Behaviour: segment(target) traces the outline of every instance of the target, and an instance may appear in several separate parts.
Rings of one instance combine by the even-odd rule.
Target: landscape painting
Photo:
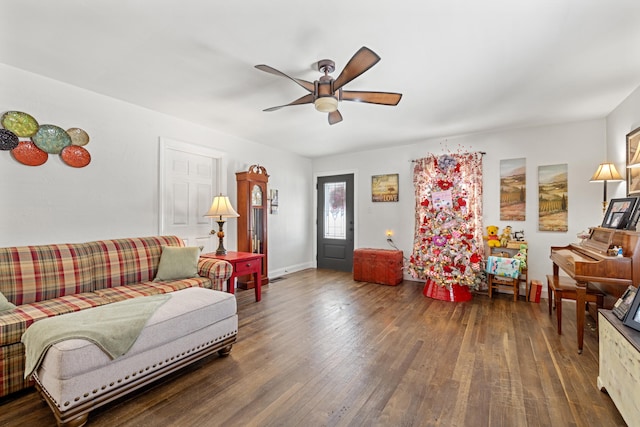
[[[538,207],[539,215],[538,227],[539,231],[545,231],[564,232],[568,231],[568,164],[557,164],[559,165],[538,166],[538,197],[539,203]]]
[[[508,159],[500,161],[500,220],[507,221],[525,221],[526,217],[526,158],[519,158],[517,159]]]

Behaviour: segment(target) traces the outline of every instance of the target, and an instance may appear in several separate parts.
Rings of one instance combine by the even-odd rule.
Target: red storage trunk
[[[361,248],[354,250],[353,265],[353,277],[355,281],[369,282],[395,286],[403,281],[403,275],[402,271],[403,263],[403,252],[399,250],[374,249],[368,248]]]

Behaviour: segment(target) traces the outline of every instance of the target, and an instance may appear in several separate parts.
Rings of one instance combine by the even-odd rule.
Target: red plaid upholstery
[[[233,268],[231,264],[227,262],[222,263],[217,260],[209,258],[200,258],[198,264],[198,274],[203,277],[207,277],[211,279],[211,289],[222,291],[226,289],[225,283],[231,275]]]
[[[50,299],[66,295],[87,292],[92,290],[92,259],[88,247],[83,244],[57,244],[50,245],[0,248],[0,291],[11,302],[17,305],[26,304]]]
[[[39,302],[21,305],[10,311],[0,313],[0,345],[12,344],[20,341],[22,335],[28,326],[38,320],[66,313],[78,311],[84,309],[103,305],[105,302],[101,297],[93,293],[82,293],[84,294],[70,295]]]
[[[110,303],[124,300],[130,298],[155,295],[172,292],[190,287],[210,287],[210,280],[198,277],[189,279],[179,280],[168,282],[148,282],[103,289],[97,290],[94,293]]]
[[[32,385],[32,381],[23,379],[25,365],[24,347],[20,340],[21,336],[29,325],[38,320],[55,315],[71,312],[100,305],[103,301],[93,293],[83,293],[85,294],[71,295],[57,298],[50,300],[23,305],[13,310],[0,314],[0,397],[18,391]]]
[[[91,242],[87,244],[91,249],[95,268],[93,272],[94,290],[150,281],[154,279],[160,259],[163,246],[184,246],[183,240],[175,236],[157,236],[153,237],[106,240]]]
[[[0,290],[17,308],[0,314],[0,397],[27,387],[32,383],[24,380],[24,348],[20,340],[23,333],[32,323],[41,319],[135,297],[165,293],[196,286],[222,290],[232,271],[232,265],[224,261],[209,259],[199,259],[199,277],[166,282],[152,282],[157,270],[163,246],[184,246],[183,241],[174,235],[151,237],[107,240],[78,244],[66,244],[0,248]]]
[[[0,396],[4,396],[11,393],[18,391],[33,385],[33,381],[29,379],[24,379],[25,359],[25,354],[24,345],[20,342],[10,345],[0,346]]]

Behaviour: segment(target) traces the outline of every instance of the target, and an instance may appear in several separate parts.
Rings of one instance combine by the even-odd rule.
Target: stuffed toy
[[[520,269],[522,270],[527,268],[526,262],[527,258],[527,246],[526,244],[522,244],[521,243],[519,252],[515,255],[513,257],[514,259],[518,259],[520,262]]]
[[[487,236],[483,236],[487,240],[489,248],[490,247],[500,247],[500,242],[498,234],[499,227],[492,225],[486,227],[487,232]]]
[[[508,244],[511,239],[511,234],[512,230],[511,226],[506,226],[503,231],[500,238],[500,243],[502,247],[507,247]]]

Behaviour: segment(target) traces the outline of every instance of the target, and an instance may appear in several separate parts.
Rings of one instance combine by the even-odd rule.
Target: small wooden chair
[[[557,320],[557,332],[561,335],[562,325],[562,299],[576,300],[577,288],[576,282],[569,277],[559,276],[547,275],[547,287],[549,310],[549,316],[552,312],[553,300],[555,296],[555,305]],[[604,301],[604,294],[595,290],[587,288],[585,301],[595,303],[598,308],[602,308]],[[576,306],[576,310],[581,309]],[[585,310],[585,307],[580,308]]]
[[[498,290],[502,288],[513,288],[514,302],[517,302],[519,295],[519,260],[512,260],[508,257],[489,256],[487,262],[488,291],[489,298],[492,298],[494,289]],[[508,264],[516,270],[514,271],[500,271],[501,267],[498,267],[497,272],[494,272],[492,267],[505,261],[509,260]]]
[[[488,273],[488,290],[489,298],[492,298],[493,290],[494,289],[498,290],[502,287],[513,287],[514,302],[516,302],[519,296],[519,278],[514,278],[498,276]]]

